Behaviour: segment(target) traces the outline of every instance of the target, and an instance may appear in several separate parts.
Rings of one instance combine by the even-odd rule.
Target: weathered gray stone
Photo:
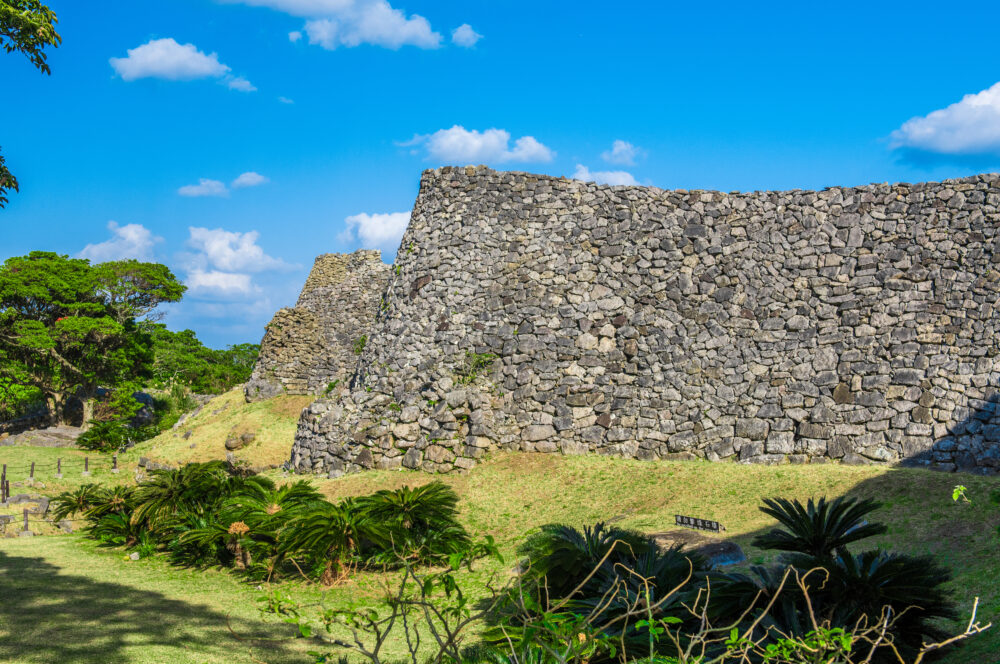
[[[719,193],[604,186],[563,179],[469,167],[427,171],[394,267],[357,266],[367,285],[356,296],[376,304],[334,344],[347,363],[340,386],[303,412],[293,453],[297,470],[323,472],[335,460],[356,471],[361,448],[370,449],[374,459],[403,457],[402,466],[440,472],[465,468],[492,448],[587,451],[652,459],[675,455],[765,463],[833,458],[855,463],[896,462],[907,456],[939,468],[1000,468],[1000,418],[995,387],[1000,373],[997,244],[1000,240],[1000,176],[978,176],[942,183],[875,185],[810,192]],[[288,319],[302,330],[325,328],[345,296],[333,288]],[[309,375],[304,389],[315,388],[314,374],[300,370],[318,350],[303,347],[300,358],[289,356],[287,376]],[[353,340],[367,337],[361,356],[353,354]]]

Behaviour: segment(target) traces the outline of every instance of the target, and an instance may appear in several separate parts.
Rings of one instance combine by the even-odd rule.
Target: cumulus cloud
[[[189,238],[186,244],[190,251],[178,255],[179,262],[186,275],[184,281],[193,296],[203,299],[222,301],[240,300],[248,303],[258,301],[264,291],[255,281],[255,275],[285,271],[297,268],[280,259],[269,256],[258,243],[260,235],[257,231],[240,232],[189,226]]]
[[[627,141],[621,140],[614,140],[611,150],[604,151],[601,155],[602,159],[609,163],[620,165],[626,165],[630,166],[635,164],[636,159],[644,153],[641,149]]]
[[[111,234],[111,238],[103,242],[87,244],[78,255],[82,258],[86,258],[96,263],[124,259],[134,259],[142,261],[153,261],[155,244],[163,242],[163,238],[154,235],[151,231],[140,224],[127,224],[121,227],[114,221],[108,221],[107,228]]]
[[[345,219],[346,229],[338,238],[341,242],[350,243],[357,238],[365,248],[375,248],[393,250],[397,248],[400,240],[410,220],[410,212],[399,212],[395,213],[381,213],[371,214],[363,213],[350,216]]]
[[[434,160],[455,163],[541,162],[551,161],[556,153],[530,135],[519,138],[510,146],[510,133],[504,130],[493,128],[481,132],[477,130],[467,130],[458,124],[449,129],[442,129],[429,135],[418,135],[409,141],[399,144],[405,146],[424,146],[428,157]]]
[[[184,283],[188,287],[190,295],[228,298],[235,297],[245,297],[260,292],[259,286],[254,285],[249,274],[239,273],[230,273],[214,270],[206,271],[194,269],[187,273]]]
[[[309,43],[331,50],[341,47],[355,47],[365,43],[395,49],[408,45],[426,49],[440,47],[442,35],[433,30],[426,18],[416,14],[407,15],[404,11],[392,7],[388,0],[224,0],[228,2],[255,6],[266,7],[308,19],[302,29],[289,33],[289,39],[294,43],[306,35]]]
[[[599,184],[618,185],[638,185],[639,183],[631,174],[625,171],[604,171],[592,172],[585,166],[581,164],[577,164],[575,173],[571,176],[574,179],[595,182]]]
[[[228,231],[221,228],[212,229],[197,227],[190,227],[187,245],[197,252],[188,263],[192,269],[210,269],[231,273],[240,272],[255,273],[273,270],[283,270],[292,267],[281,260],[268,256],[258,244],[259,232],[249,231],[244,233]]]
[[[232,181],[231,186],[234,189],[253,187],[268,183],[269,179],[261,174],[251,171],[242,174]]]
[[[216,53],[206,54],[190,43],[182,45],[172,38],[153,39],[133,49],[127,49],[127,58],[111,57],[109,62],[118,75],[125,81],[132,81],[143,78],[156,78],[175,81],[185,81],[209,78],[218,79],[230,89],[246,92],[251,92],[257,89],[245,78],[233,76],[230,67],[220,62]]]
[[[470,48],[474,46],[483,36],[475,31],[470,25],[466,23],[453,30],[452,35],[452,42],[459,46]]]
[[[109,61],[111,65],[123,80],[130,81],[147,77],[174,80],[189,80],[224,76],[230,72],[230,68],[219,61],[216,53],[206,54],[190,43],[182,45],[172,38],[164,38],[150,41],[133,49],[127,49],[127,57],[123,58],[112,57]]]
[[[972,155],[990,153],[1000,153],[1000,81],[991,87],[974,94],[965,95],[961,100],[942,109],[936,110],[925,116],[912,118],[891,134],[891,148],[904,148],[951,155]]]
[[[187,197],[206,197],[211,196],[220,197],[227,196],[229,192],[225,184],[221,181],[205,178],[200,178],[198,185],[187,185],[183,186],[178,189],[178,194]]]
[[[295,104],[294,100],[284,96],[279,96],[277,99],[280,103],[285,104]]]

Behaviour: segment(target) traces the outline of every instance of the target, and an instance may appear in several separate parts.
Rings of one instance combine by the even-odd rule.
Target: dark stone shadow
[[[98,582],[86,577],[72,575],[42,559],[11,555],[0,551],[0,661],[46,664],[61,662],[80,664],[125,664],[134,660],[136,651],[155,646],[169,646],[188,656],[168,661],[202,662],[212,655],[220,661],[250,661],[249,651],[269,664],[300,663],[309,659],[303,652],[294,652],[290,645],[295,630],[284,624],[234,618],[233,627],[242,638],[258,640],[239,641],[229,630],[226,615],[203,606],[169,598],[157,592],[117,583]]]
[[[981,474],[995,474],[1000,472],[1000,392],[993,388],[987,392],[987,399],[969,399],[969,406],[956,408],[956,423],[948,426],[947,434],[934,440],[932,446],[927,449],[908,454],[900,464],[905,467],[920,467],[946,471],[960,471]]]

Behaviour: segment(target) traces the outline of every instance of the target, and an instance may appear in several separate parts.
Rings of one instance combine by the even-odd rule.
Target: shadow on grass
[[[292,652],[289,641],[262,641],[290,635],[286,625],[241,619],[233,619],[233,627],[246,641],[240,641],[229,631],[226,615],[206,607],[173,599],[159,593],[132,586],[96,581],[85,577],[61,573],[61,569],[40,558],[13,556],[0,551],[0,661],[47,664],[62,662],[78,664],[113,664],[133,662],[218,662],[259,661],[275,664],[309,661],[303,652]]]

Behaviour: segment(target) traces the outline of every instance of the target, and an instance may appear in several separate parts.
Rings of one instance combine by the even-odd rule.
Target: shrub
[[[828,559],[834,551],[852,542],[886,532],[886,527],[881,524],[869,524],[864,520],[865,516],[878,508],[879,504],[871,499],[860,501],[854,498],[840,497],[828,503],[824,497],[815,503],[811,498],[805,507],[798,500],[792,501],[780,498],[765,499],[761,511],[775,518],[785,528],[773,530],[754,539],[753,544],[759,548],[799,553],[818,559]]]
[[[395,564],[402,558],[424,563],[439,562],[451,554],[468,548],[470,541],[468,534],[457,520],[458,497],[453,490],[442,482],[433,482],[416,488],[405,487],[395,490],[383,490],[344,505],[346,509],[354,515],[361,531],[370,544],[369,561],[382,564]]]

